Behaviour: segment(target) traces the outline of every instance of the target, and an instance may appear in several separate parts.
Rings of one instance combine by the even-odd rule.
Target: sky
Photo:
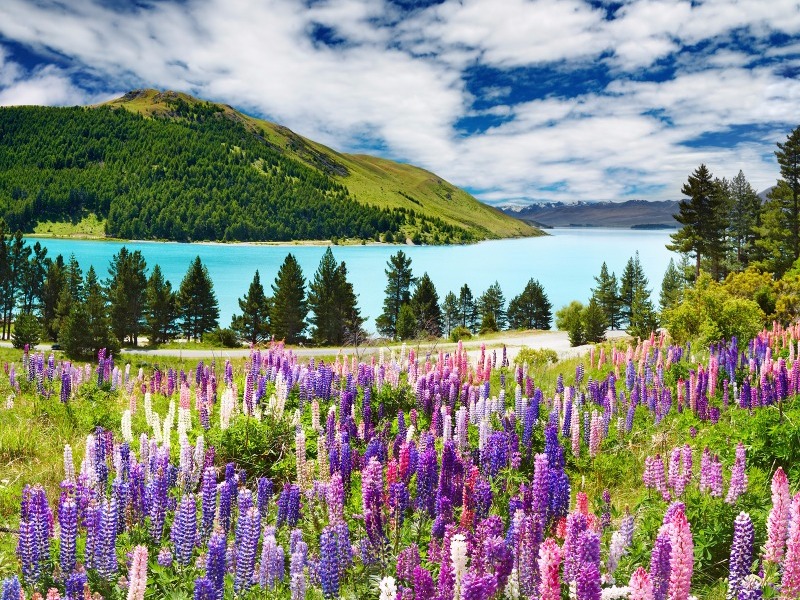
[[[249,114],[269,119],[340,151],[374,154],[424,167],[491,204],[504,205],[548,201],[680,200],[680,187],[697,165],[705,163],[716,177],[733,178],[741,169],[757,191],[771,186],[780,175],[773,151],[800,122],[800,5],[794,0],[4,0],[0,4],[0,105],[40,104],[56,106],[97,103],[143,87],[175,90],[231,105]]]

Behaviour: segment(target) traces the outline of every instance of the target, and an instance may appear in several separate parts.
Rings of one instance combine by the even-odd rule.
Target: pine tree
[[[537,280],[531,278],[521,293],[510,301],[507,314],[510,329],[549,329],[552,321],[552,307],[542,286]]]
[[[146,262],[140,250],[131,252],[124,246],[112,257],[109,269],[109,279],[106,285],[110,309],[112,329],[121,343],[127,340],[134,345],[138,345],[138,336],[143,324],[147,287]]]
[[[7,249],[7,268],[4,272],[0,290],[2,298],[3,314],[3,339],[9,339],[11,331],[11,322],[13,318],[13,312],[22,294],[23,276],[27,267],[29,258],[31,254],[31,248],[27,246],[21,231],[17,230],[15,234],[8,240]]]
[[[44,282],[51,259],[47,255],[47,248],[43,247],[40,242],[36,241],[32,248],[32,254],[29,258],[22,274],[22,294],[20,307],[22,313],[32,313],[35,311],[41,311],[41,306],[44,289]]]
[[[507,321],[505,306],[505,299],[499,284],[496,280],[480,297],[477,303],[481,321],[480,332],[498,331],[505,328]]]
[[[671,257],[662,282],[661,290],[659,300],[660,309],[662,313],[680,302],[685,284],[685,280],[682,274],[675,265]]]
[[[410,305],[415,317],[417,332],[419,334],[425,333],[427,336],[438,337],[442,336],[442,316],[439,304],[439,297],[432,280],[425,271],[422,277],[417,280],[413,294],[410,301]]]
[[[69,314],[64,320],[59,336],[59,341],[68,356],[86,358],[96,356],[100,348],[105,348],[110,353],[116,353],[119,349],[118,341],[111,329],[108,308],[104,293],[93,267],[90,267],[86,275],[85,281],[82,287],[85,291],[85,296],[80,300],[72,304]]]
[[[631,321],[627,332],[634,337],[647,338],[658,326],[657,318],[650,296],[650,292],[642,286],[635,291],[633,300]]]
[[[788,226],[790,230],[789,249],[791,253],[791,262],[796,261],[800,256],[800,127],[796,127],[787,137],[786,142],[777,144],[778,148],[775,152],[780,168],[782,179],[788,189],[788,193],[784,195],[785,199],[783,208]]]
[[[761,200],[755,190],[746,179],[744,174],[741,170],[730,182],[730,195],[729,234],[732,244],[734,266],[738,269],[745,269],[754,257],[756,232],[761,223]]]
[[[149,343],[155,345],[168,342],[176,336],[178,331],[177,323],[178,313],[178,306],[177,295],[173,292],[171,283],[164,279],[160,266],[156,263],[147,282],[146,295],[146,305],[145,330],[149,338]]]
[[[59,294],[56,309],[56,317],[54,322],[54,326],[60,335],[62,329],[72,312],[73,307],[82,303],[85,299],[84,295],[83,274],[76,257],[72,254],[64,270],[64,281]]]
[[[629,259],[624,270],[621,278],[620,293],[620,299],[621,303],[620,310],[621,322],[630,323],[632,313],[633,301],[636,290],[642,288],[646,288],[649,283],[645,275],[639,259],[638,250],[634,256]]]
[[[305,291],[305,279],[300,266],[295,257],[289,253],[280,267],[274,283],[272,285],[273,295],[270,319],[272,334],[277,339],[282,339],[291,344],[296,344],[302,341],[302,335],[306,327],[306,319],[308,308]]]
[[[337,263],[329,246],[324,255],[309,287],[308,304],[311,314],[309,318],[311,326],[311,336],[314,344],[339,346],[350,340],[358,340],[364,320],[361,316],[352,284],[347,278],[347,270],[344,262]]]
[[[416,328],[417,324],[413,309],[411,308],[410,304],[403,304],[400,308],[396,324],[396,337],[400,340],[406,340],[413,339],[417,333]]]
[[[478,313],[477,306],[470,288],[466,283],[460,289],[458,300],[458,315],[459,325],[468,329],[473,333],[477,331],[478,323]]]
[[[714,181],[710,172],[702,163],[689,177],[681,191],[689,199],[679,201],[679,213],[674,217],[683,227],[671,236],[672,242],[667,248],[677,252],[694,254],[696,261],[695,272],[699,276],[702,259],[706,258],[710,260],[714,277],[718,279],[721,274],[721,268],[725,253],[725,234],[727,227],[727,198],[719,183]]]
[[[58,333],[58,327],[57,316],[58,304],[61,293],[66,284],[65,264],[62,255],[58,255],[55,260],[49,261],[47,267],[42,289],[41,302],[41,309],[43,332],[46,338],[52,340],[57,339]]]
[[[621,324],[621,301],[619,287],[616,277],[614,273],[609,274],[607,266],[603,261],[599,276],[594,278],[598,286],[591,291],[593,295],[605,315],[607,326],[612,329],[618,329]]]
[[[449,337],[452,330],[460,324],[459,315],[459,307],[458,298],[451,290],[445,297],[442,303],[441,309],[443,328],[443,334],[445,337]]]
[[[247,293],[243,298],[238,299],[239,308],[242,314],[232,316],[231,328],[240,339],[251,344],[257,344],[269,336],[270,330],[269,318],[270,308],[270,300],[266,295],[260,280],[259,270],[256,270],[254,276]]]
[[[585,308],[581,302],[574,300],[569,304],[562,307],[556,313],[556,326],[559,331],[567,331],[571,346],[577,346],[586,343],[584,328],[584,316]]]
[[[195,340],[202,342],[203,335],[218,327],[219,311],[219,306],[207,268],[203,265],[198,255],[190,266],[181,283],[178,293],[178,311],[184,336],[190,341]]]
[[[607,316],[597,300],[593,296],[584,310],[582,315],[583,333],[584,339],[589,342],[599,342],[605,340],[605,333],[607,326]]]
[[[410,289],[415,280],[412,274],[411,265],[411,259],[400,250],[396,254],[391,256],[387,264],[388,268],[385,271],[388,281],[385,290],[385,297],[383,305],[383,312],[376,320],[376,327],[381,334],[392,339],[398,337],[397,322],[401,306],[410,302]]]

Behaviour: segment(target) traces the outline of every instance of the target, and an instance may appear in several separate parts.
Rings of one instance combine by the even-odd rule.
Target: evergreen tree
[[[556,313],[556,328],[561,331],[567,331],[571,346],[577,346],[586,343],[584,328],[584,316],[585,308],[581,302],[575,300],[559,309]]]
[[[496,280],[480,297],[477,303],[479,312],[481,319],[481,332],[494,331],[498,331],[505,328],[507,321],[505,306],[505,299],[499,284]]]
[[[632,315],[628,332],[631,336],[643,338],[649,337],[650,333],[656,330],[658,324],[656,314],[650,296],[650,292],[642,286],[635,291],[633,300],[632,311]]]
[[[339,346],[350,340],[358,339],[364,320],[360,314],[352,284],[347,278],[347,270],[344,262],[337,263],[329,246],[324,254],[309,288],[308,303],[311,314],[309,321],[312,326],[311,335],[313,342],[318,345],[328,345]]]
[[[195,340],[202,342],[203,335],[218,327],[219,307],[217,299],[213,289],[213,283],[206,268],[198,255],[191,264],[181,283],[178,293],[178,311],[184,336],[190,341]]]
[[[680,302],[685,284],[685,280],[683,275],[675,265],[671,257],[662,282],[661,290],[659,299],[660,309],[662,313]]]
[[[428,336],[433,337],[441,337],[442,333],[442,315],[439,303],[439,297],[432,280],[425,271],[422,277],[417,280],[413,294],[411,298],[410,303],[416,322],[417,332],[420,334],[424,333]]]
[[[83,273],[76,258],[73,253],[64,269],[64,281],[59,294],[56,310],[56,316],[54,324],[60,336],[63,328],[71,313],[74,306],[83,303],[84,299]]]
[[[289,253],[280,267],[274,283],[272,285],[273,294],[270,319],[272,334],[277,339],[282,339],[291,344],[298,344],[302,339],[302,335],[306,327],[306,319],[308,308],[305,291],[305,279],[300,266],[295,257]]]
[[[796,127],[787,137],[786,142],[777,144],[778,148],[775,152],[780,168],[781,176],[787,190],[781,196],[784,219],[789,229],[789,241],[788,248],[792,264],[800,257],[800,127]]]
[[[48,266],[51,261],[47,256],[47,248],[43,247],[37,240],[32,248],[32,254],[29,258],[22,275],[22,283],[21,312],[26,313],[30,313],[41,310],[41,306],[44,289],[44,283],[48,268]]]
[[[17,230],[7,243],[7,268],[4,273],[5,276],[0,287],[3,309],[3,339],[9,339],[11,331],[11,322],[13,318],[13,311],[22,295],[23,276],[27,268],[29,258],[32,250],[27,245],[21,231]]]
[[[607,326],[607,316],[596,298],[592,297],[584,310],[582,315],[583,333],[584,339],[589,342],[599,342],[605,340],[605,333]]]
[[[599,276],[594,278],[598,286],[591,291],[593,295],[605,315],[607,326],[612,329],[618,329],[621,324],[621,301],[619,287],[616,277],[614,273],[609,274],[607,266],[605,262],[603,262]]]
[[[14,331],[12,335],[12,344],[14,348],[21,349],[28,345],[31,349],[41,341],[42,329],[39,318],[31,312],[20,311],[14,322]]]
[[[674,217],[683,227],[671,235],[672,243],[667,246],[672,251],[694,254],[696,262],[695,270],[698,277],[702,258],[710,259],[712,267],[712,275],[718,279],[722,273],[721,268],[725,253],[725,234],[727,227],[727,199],[721,185],[712,179],[712,175],[705,165],[701,164],[689,177],[680,192],[689,198],[679,202],[679,213]]]
[[[459,325],[459,311],[458,298],[451,290],[445,297],[442,303],[441,308],[443,330],[443,334],[445,337],[449,337],[452,330]]]
[[[403,304],[400,308],[396,325],[397,330],[396,337],[400,340],[406,340],[413,339],[417,333],[417,322],[410,304]]]
[[[729,188],[730,194],[729,233],[732,244],[734,268],[742,270],[751,262],[755,250],[756,232],[761,223],[761,200],[755,190],[746,179],[744,173],[740,170],[736,177],[731,180]]]
[[[68,356],[86,358],[96,356],[99,350],[104,348],[110,353],[116,353],[119,349],[118,341],[111,329],[105,295],[92,266],[87,272],[84,285],[85,299],[74,303],[62,326],[59,337],[59,341]]]
[[[383,312],[376,320],[376,327],[381,334],[392,339],[398,337],[397,322],[401,306],[410,302],[410,289],[415,280],[412,274],[411,265],[411,259],[401,250],[391,256],[387,264],[388,268],[385,272],[388,279],[383,306]]]
[[[470,288],[466,283],[460,289],[458,300],[458,325],[466,328],[473,332],[477,331],[478,323],[478,313],[477,306]]]
[[[131,252],[124,246],[112,257],[109,269],[109,279],[106,284],[111,316],[112,329],[120,342],[124,343],[126,339],[134,346],[138,344],[138,336],[143,324],[146,301],[147,285],[146,262],[140,250]]]
[[[531,278],[521,293],[510,301],[507,314],[510,329],[550,329],[552,317],[552,307],[542,286],[538,281]]]
[[[269,336],[270,330],[269,318],[270,308],[270,300],[266,295],[260,280],[259,270],[256,270],[254,276],[247,293],[243,298],[238,299],[239,308],[242,314],[232,316],[231,328],[240,339],[251,344],[257,344]]]
[[[632,317],[633,301],[636,290],[642,288],[646,288],[649,283],[645,275],[639,259],[638,250],[635,255],[629,259],[624,270],[621,278],[620,293],[620,299],[621,303],[620,310],[621,319],[623,322],[630,323]]]
[[[177,335],[178,304],[177,295],[172,289],[171,283],[164,278],[160,266],[156,263],[147,282],[146,297],[146,305],[145,330],[149,338],[149,343],[155,345],[168,342]]]
[[[65,264],[62,255],[59,254],[56,259],[48,262],[45,276],[42,288],[41,301],[41,309],[43,332],[46,338],[52,340],[57,339],[59,330],[57,318],[58,305],[60,296],[66,284]]]
[[[791,189],[785,181],[779,180],[776,186],[769,192],[761,217],[761,227],[757,228],[759,237],[756,241],[759,256],[763,267],[772,271],[778,279],[791,268],[794,262],[793,255],[793,202]]]

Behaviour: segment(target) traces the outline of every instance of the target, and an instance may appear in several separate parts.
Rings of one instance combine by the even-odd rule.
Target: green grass
[[[77,222],[55,222],[49,221],[39,222],[33,231],[33,235],[43,237],[54,237],[58,238],[63,237],[95,239],[105,238],[105,220],[97,217],[94,213],[90,213]]]

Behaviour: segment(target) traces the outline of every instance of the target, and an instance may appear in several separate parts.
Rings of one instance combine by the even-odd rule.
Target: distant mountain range
[[[672,216],[678,212],[678,201],[658,201],[630,200],[622,202],[587,202],[565,203],[560,202],[535,204],[524,207],[511,207],[503,209],[505,213],[518,218],[534,226],[547,228],[558,227],[603,227],[648,229],[677,228],[678,224]]]

